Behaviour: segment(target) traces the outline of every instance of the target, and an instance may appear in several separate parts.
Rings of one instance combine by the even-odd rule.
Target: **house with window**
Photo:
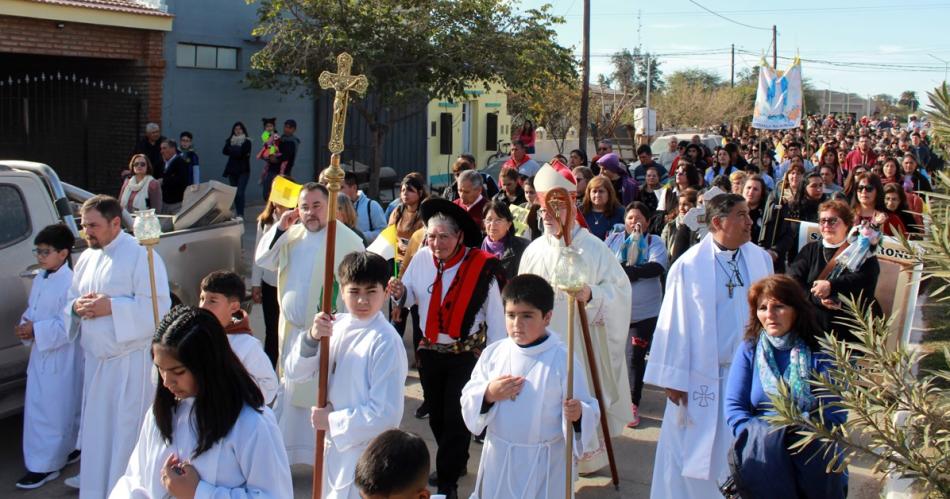
[[[493,83],[486,89],[482,84],[471,84],[465,91],[465,98],[456,100],[432,99],[426,109],[428,127],[427,148],[428,175],[431,185],[448,185],[451,181],[451,165],[460,154],[467,153],[475,156],[478,169],[486,168],[488,159],[498,151],[507,152],[511,139],[511,118],[507,111],[507,93],[503,87]]]
[[[235,121],[244,123],[257,151],[261,144],[262,118],[276,117],[279,131],[285,119],[295,119],[300,146],[292,175],[300,182],[312,180],[329,164],[328,142],[332,116],[331,92],[284,94],[274,90],[250,89],[247,80],[252,55],[265,46],[266,41],[252,35],[259,4],[233,0],[0,0],[0,131],[0,156],[44,162],[54,167],[65,181],[95,192],[118,194],[121,172],[128,167],[129,154],[149,121],[159,123],[164,136],[177,140],[182,131],[191,131],[200,160],[202,180],[221,180],[226,158],[221,151]],[[475,154],[480,168],[501,144],[511,142],[506,93],[501,88],[472,85],[464,99],[449,101],[436,99],[392,126],[383,144],[383,166],[391,168],[397,180],[410,171],[426,172],[435,186],[446,182],[452,161],[463,152]],[[372,133],[360,114],[351,112],[347,121],[342,167],[353,170],[372,163]],[[254,159],[247,194],[248,203],[261,201],[259,179],[263,163]]]

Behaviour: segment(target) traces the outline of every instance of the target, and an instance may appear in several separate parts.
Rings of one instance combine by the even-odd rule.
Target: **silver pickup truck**
[[[72,229],[78,238],[72,257],[74,262],[87,245],[79,236],[77,207],[92,194],[60,181],[54,170],[46,165],[31,162],[0,160],[0,291],[3,295],[0,305],[0,418],[22,410],[29,350],[14,336],[13,329],[26,307],[33,277],[37,268],[36,261],[31,252],[35,235],[45,226],[56,223],[64,223]],[[197,305],[201,277],[214,270],[227,269],[241,272],[241,243],[244,227],[242,219],[228,217],[223,221],[207,224],[197,223],[188,229],[174,230],[171,217],[162,217],[163,232],[156,250],[165,263],[173,302]],[[125,229],[131,231],[132,217],[124,212],[123,223]]]

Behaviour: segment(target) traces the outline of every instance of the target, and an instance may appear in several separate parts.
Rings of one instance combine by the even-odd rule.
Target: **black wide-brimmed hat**
[[[463,244],[468,247],[480,247],[483,240],[483,236],[479,227],[469,214],[461,207],[448,200],[440,198],[431,198],[424,201],[420,207],[421,217],[424,223],[428,224],[429,219],[437,214],[441,214],[454,220],[458,225],[464,236]]]

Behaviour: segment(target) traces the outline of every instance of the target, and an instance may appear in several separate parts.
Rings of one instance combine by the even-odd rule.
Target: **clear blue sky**
[[[591,0],[591,46],[592,82],[597,74],[610,72],[609,55],[621,49],[642,46],[643,50],[659,54],[664,75],[691,66],[717,72],[727,82],[730,74],[730,43],[736,46],[736,71],[755,65],[766,50],[771,64],[771,25],[778,27],[779,69],[785,69],[791,62],[780,58],[799,54],[801,58],[833,62],[837,65],[803,62],[803,74],[816,88],[849,91],[862,96],[887,93],[896,97],[904,90],[915,90],[922,103],[926,103],[926,93],[943,82],[945,65],[928,54],[950,62],[950,33],[946,24],[950,16],[950,1],[924,0],[851,0],[833,1],[799,0],[795,2],[736,0],[697,0],[700,4],[733,20],[766,30],[741,26],[713,15],[688,0],[637,2],[630,0]],[[556,14],[565,17],[566,23],[558,27],[558,42],[573,47],[580,58],[583,0],[523,0],[519,8],[534,8],[549,2]],[[895,67],[856,67],[841,64],[862,63]]]

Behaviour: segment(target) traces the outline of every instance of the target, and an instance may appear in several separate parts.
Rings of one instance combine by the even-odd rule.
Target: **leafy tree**
[[[553,81],[534,90],[529,96],[523,93],[509,92],[508,102],[509,112],[514,116],[526,119],[534,119],[536,125],[544,128],[548,137],[554,141],[559,153],[563,153],[565,140],[570,130],[579,127],[580,80],[572,79],[563,82]]]
[[[915,91],[909,91],[909,90],[901,93],[898,103],[907,109],[911,112],[915,112],[919,107],[919,101]]]
[[[249,76],[251,85],[290,91],[301,88],[314,93],[316,79],[322,70],[336,71],[335,56],[341,52],[347,51],[355,58],[353,73],[366,75],[370,82],[371,97],[353,102],[354,108],[367,122],[373,137],[369,195],[377,196],[384,138],[393,124],[418,112],[433,98],[462,99],[467,85],[496,82],[512,90],[532,94],[550,82],[573,78],[575,62],[569,49],[556,44],[554,27],[564,20],[552,14],[550,5],[516,14],[511,4],[489,0],[343,0],[332,2],[317,0],[259,0],[258,23],[252,34],[267,40],[266,46],[252,56],[252,72]]]
[[[704,91],[712,90],[725,85],[719,75],[708,70],[697,68],[689,68],[677,71],[670,75],[667,82],[670,87],[677,85],[687,85],[693,87],[697,87]]]

